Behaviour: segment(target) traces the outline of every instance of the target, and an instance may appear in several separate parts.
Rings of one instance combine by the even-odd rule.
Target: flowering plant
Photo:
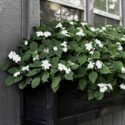
[[[2,65],[2,70],[7,71],[10,75],[5,81],[6,85],[10,86],[15,83],[18,83],[20,89],[24,89],[28,85],[30,84],[32,88],[35,88],[41,84],[46,84],[51,83],[51,87],[55,93],[58,90],[60,85],[63,80],[77,81],[79,90],[86,91],[88,92],[88,98],[91,99],[95,98],[99,100],[103,98],[105,93],[114,91],[118,91],[125,90],[125,34],[125,29],[121,27],[114,27],[110,25],[102,26],[104,27],[95,28],[91,26],[84,22],[76,21],[70,21],[64,20],[62,21],[55,21],[47,24],[43,24],[39,27],[35,27],[32,35],[29,40],[24,39],[20,42],[18,54],[12,50],[8,56],[12,61],[11,65]]]

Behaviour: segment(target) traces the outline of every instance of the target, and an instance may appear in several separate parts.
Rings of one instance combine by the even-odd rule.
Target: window
[[[106,24],[121,24],[121,0],[95,0],[94,3],[94,10],[93,8],[94,16],[94,25],[97,26],[95,25]]]
[[[77,20],[86,19],[84,18],[85,16],[85,8],[84,4],[85,6],[85,1],[83,0],[48,0],[44,1],[46,0],[41,0],[41,21],[44,22],[50,20],[56,19],[60,20],[58,19],[64,19],[73,20],[73,19]]]

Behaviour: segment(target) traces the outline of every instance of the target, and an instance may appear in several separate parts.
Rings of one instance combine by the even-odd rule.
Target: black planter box
[[[33,90],[30,88],[25,89],[24,94],[24,117],[23,122],[24,120],[24,125],[73,125],[78,125],[78,124],[88,120],[92,120],[107,114],[119,111],[125,109],[125,94],[114,96],[109,96],[105,98],[101,101],[91,100],[93,101],[88,101],[87,96],[87,94],[82,92],[78,90],[76,84],[66,83],[60,89],[55,95],[50,88],[46,85],[41,86]]]

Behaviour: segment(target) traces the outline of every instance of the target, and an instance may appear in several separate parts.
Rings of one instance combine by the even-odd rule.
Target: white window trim
[[[65,0],[47,0],[49,1],[58,3],[64,5],[74,8],[82,10],[85,10],[85,4],[86,6],[85,2],[83,3],[84,5],[81,4],[77,5],[72,2]],[[85,1],[86,1],[87,0],[85,0]]]
[[[121,20],[121,17],[117,15],[104,11],[94,8],[93,9],[93,13],[99,15],[113,19],[117,20]]]
[[[120,14],[118,15],[107,12],[99,9],[93,8],[93,13],[99,15],[104,16],[102,17],[106,17],[120,21],[120,25],[122,25],[122,0],[120,0],[120,7],[119,5],[120,9]],[[106,3],[107,3],[107,2],[106,1]],[[106,6],[106,8],[107,8],[107,7]]]

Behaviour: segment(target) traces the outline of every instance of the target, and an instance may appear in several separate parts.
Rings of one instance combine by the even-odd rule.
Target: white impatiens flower
[[[110,90],[113,90],[113,88],[111,84],[110,83],[106,84],[104,83],[100,83],[96,85],[100,88],[100,92],[103,93],[108,90],[108,86]]]
[[[20,71],[16,72],[15,72],[13,76],[16,77],[20,75]]]
[[[75,34],[78,36],[84,36],[87,35],[83,32],[82,28],[80,31]]]
[[[124,36],[120,39],[123,41],[125,41],[125,35],[122,35]]]
[[[47,37],[51,36],[51,32],[47,32],[49,31],[45,32],[44,31],[44,35],[47,39]]]
[[[56,47],[55,45],[53,48],[54,51],[57,51],[58,49],[57,45]]]
[[[17,52],[11,51],[8,56],[9,58],[10,59],[11,59],[15,62],[17,63],[21,61],[21,57],[20,56],[15,53]]]
[[[125,73],[125,67],[122,67],[121,69],[121,73]]]
[[[71,69],[66,67],[64,64],[59,63],[58,66],[58,70],[61,71],[65,71],[66,74],[69,74],[71,71]]]
[[[24,66],[23,68],[22,66],[22,71],[29,71],[29,66]]]
[[[36,33],[37,37],[43,36],[45,34],[41,31],[37,31]]]
[[[97,60],[95,64],[97,68],[97,69],[101,69],[103,65],[103,63],[101,61]]]
[[[125,90],[125,84],[122,83],[120,86],[121,89]]]
[[[90,30],[94,32],[97,30],[93,27],[91,27]]]
[[[24,41],[24,45],[28,45],[28,41],[26,41],[28,40]]]
[[[58,23],[56,26],[56,28],[63,28],[63,27],[62,23]]]
[[[44,70],[46,70],[50,69],[51,65],[47,59],[45,60],[43,60],[41,66],[42,66]]]
[[[96,85],[100,88],[100,92],[103,93],[107,90],[107,85],[103,83],[100,83]]]
[[[92,51],[89,52],[89,54],[93,55],[94,53],[93,49]]]
[[[65,47],[61,49],[64,51],[62,52],[67,52],[68,50],[69,49]]]
[[[74,22],[71,21],[70,24],[73,25],[74,25]]]
[[[72,66],[76,64],[70,61],[68,63]]]
[[[87,25],[87,23],[85,22],[81,22],[82,27],[83,26]]]
[[[103,46],[102,42],[100,40],[96,39],[95,42],[98,46],[102,48]]]
[[[70,36],[67,30],[62,30],[61,33],[62,35],[66,36]]]
[[[91,49],[92,51],[93,45],[92,47],[92,42],[88,43],[85,44],[86,50],[90,51]]]
[[[102,27],[103,32],[105,29],[106,31],[106,27]]]
[[[49,53],[49,48],[44,48],[43,52],[48,53]]]
[[[37,56],[33,57],[33,61],[39,60],[39,55],[35,55]]]
[[[64,42],[60,44],[62,48],[63,52],[67,52],[68,50],[67,46],[67,42],[65,40]]]
[[[118,49],[120,51],[124,50],[122,49],[124,48],[120,45],[122,44],[118,42],[116,43],[118,46],[117,50]]]
[[[89,61],[89,63],[87,67],[87,69],[93,69],[95,65],[96,64],[92,61]]]

